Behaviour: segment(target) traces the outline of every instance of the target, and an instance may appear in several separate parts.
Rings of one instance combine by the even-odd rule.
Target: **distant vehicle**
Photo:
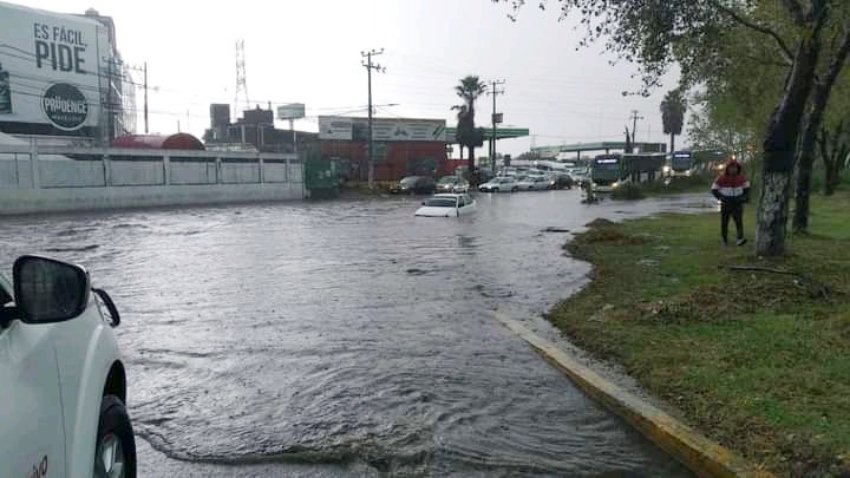
[[[497,173],[495,177],[513,177],[517,176],[521,174],[521,169],[514,167],[508,167],[500,169]]]
[[[538,176],[526,176],[520,179],[517,184],[519,191],[533,191],[546,190],[550,189],[550,178],[544,175]]]
[[[541,170],[548,171],[566,171],[569,165],[564,162],[555,161],[551,160],[538,160],[534,162],[536,168]]]
[[[136,455],[134,434],[125,406],[127,398],[125,371],[113,328],[119,325],[120,316],[108,294],[100,289],[92,288],[88,272],[82,267],[38,256],[22,256],[14,262],[12,281],[0,274],[0,421],[0,474],[5,477],[136,477]]]
[[[463,178],[459,176],[445,176],[438,181],[436,185],[437,191],[443,193],[463,193],[467,192],[470,186],[468,182]]]
[[[594,158],[591,164],[590,179],[593,186],[597,191],[602,192],[610,191],[618,187],[622,177],[622,169],[623,165],[622,156],[618,154],[610,155],[599,155]]]
[[[547,176],[548,184],[551,189],[572,189],[576,182],[572,175],[566,172],[558,171],[553,171]]]
[[[550,172],[540,169],[533,168],[535,169],[530,169],[523,171],[523,175],[530,177],[545,177]]]
[[[582,185],[585,181],[589,181],[590,175],[588,170],[584,169],[577,168],[570,171],[569,174],[573,180],[573,185]]]
[[[477,209],[476,200],[467,194],[436,194],[422,203],[422,206],[416,211],[415,216],[426,217],[458,217],[474,213]]]
[[[663,171],[665,176],[672,177],[688,177],[692,175],[694,171],[694,159],[692,153],[689,151],[675,151],[668,159],[668,164],[665,165]]]
[[[390,194],[433,194],[436,189],[436,184],[433,178],[425,176],[410,176],[402,179],[390,188]]]
[[[484,192],[494,192],[498,193],[503,192],[514,192],[518,190],[518,186],[515,178],[510,176],[503,176],[501,177],[497,177],[479,186],[479,191]]]

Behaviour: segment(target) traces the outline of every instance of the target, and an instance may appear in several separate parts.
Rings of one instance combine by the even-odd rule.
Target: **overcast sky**
[[[151,132],[173,133],[179,127],[200,136],[209,123],[209,102],[235,102],[235,41],[244,38],[248,94],[252,104],[306,103],[308,118],[297,123],[297,129],[317,131],[317,115],[356,111],[366,114],[367,92],[366,69],[361,66],[361,51],[384,48],[384,54],[375,58],[387,71],[373,76],[374,104],[395,104],[399,106],[378,108],[379,116],[446,119],[453,126],[455,119],[450,107],[459,102],[452,88],[466,74],[477,74],[484,80],[505,79],[505,94],[497,96],[497,110],[504,113],[505,124],[530,128],[530,138],[500,141],[498,150],[517,155],[533,146],[621,139],[631,111],[637,109],[644,118],[637,123],[637,141],[665,141],[658,106],[666,90],[675,87],[676,79],[672,74],[662,89],[649,98],[623,97],[620,92],[637,88],[634,66],[624,63],[611,66],[614,57],[602,51],[602,45],[575,51],[581,35],[572,21],[559,22],[556,10],[540,11],[533,2],[522,10],[516,23],[506,18],[511,7],[486,0],[313,0],[215,2],[99,0],[31,0],[17,3],[59,12],[82,13],[90,7],[115,19],[118,47],[127,63],[137,65],[148,64],[150,123]],[[479,101],[477,123],[489,123],[492,97],[485,96]],[[141,111],[142,97],[140,88],[138,102]]]

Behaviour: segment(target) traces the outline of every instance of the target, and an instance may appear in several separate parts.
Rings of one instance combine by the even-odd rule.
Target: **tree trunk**
[[[798,171],[797,178],[794,215],[793,220],[793,232],[807,232],[809,223],[810,200],[812,176],[812,164],[811,164],[813,152],[801,152],[801,159]],[[807,141],[804,137],[803,146],[804,149]],[[804,132],[804,136],[808,134]]]
[[[824,192],[824,196],[832,196],[834,193],[838,182],[837,178],[838,174],[838,166],[837,162],[830,161],[825,165]]]
[[[757,217],[756,232],[756,254],[763,256],[777,256],[784,253],[790,194],[791,176],[793,172],[796,148],[806,104],[811,90],[820,47],[820,28],[815,28],[811,37],[800,42],[795,52],[793,66],[787,77],[783,97],[772,114],[764,145],[763,180]]]
[[[846,59],[850,51],[850,31],[844,34],[841,45],[830,60],[829,65],[826,72],[820,80],[815,82],[812,104],[801,145],[799,161],[799,171],[797,187],[794,226],[794,231],[804,231],[808,229],[809,209],[809,198],[811,190],[812,169],[815,157],[815,145],[821,126],[832,88],[841,73]],[[829,187],[827,182],[825,188]]]
[[[759,208],[757,214],[756,249],[757,254],[763,256],[778,256],[784,252],[787,219],[790,196],[791,177],[790,173],[784,172],[764,171],[763,175]]]
[[[804,232],[808,230],[812,175],[812,171],[815,155],[815,146],[817,133],[820,129],[829,92],[824,92],[823,88],[816,86],[812,108],[808,116],[800,145],[794,216],[793,221],[793,231],[798,232]]]
[[[672,133],[670,135],[670,152],[672,158],[672,155],[675,151],[675,135],[676,134]]]

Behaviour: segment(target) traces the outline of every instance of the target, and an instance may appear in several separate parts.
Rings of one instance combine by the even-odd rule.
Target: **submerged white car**
[[[23,256],[14,261],[12,282],[0,274],[0,477],[115,477],[132,478],[136,476],[136,454],[133,430],[125,407],[127,395],[125,369],[112,329],[120,323],[120,315],[106,291],[91,287],[89,275],[82,267],[38,256]]]
[[[437,194],[423,202],[421,207],[416,211],[415,216],[432,217],[458,217],[475,212],[477,207],[475,199],[466,194]]]

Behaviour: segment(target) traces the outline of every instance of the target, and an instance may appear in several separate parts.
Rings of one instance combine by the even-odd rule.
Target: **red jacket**
[[[735,203],[743,202],[747,200],[750,187],[750,183],[743,172],[743,169],[737,161],[733,159],[728,162],[724,168],[723,172],[717,177],[712,186],[712,194],[718,199],[724,202]],[[736,165],[738,168],[738,174],[730,174],[729,168]]]

